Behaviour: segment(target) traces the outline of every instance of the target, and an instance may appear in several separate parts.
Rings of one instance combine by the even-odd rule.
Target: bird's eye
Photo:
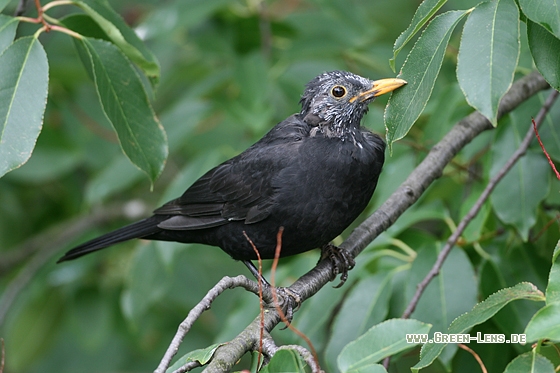
[[[333,87],[331,92],[334,97],[339,98],[343,97],[346,93],[346,91],[345,87],[338,85]]]

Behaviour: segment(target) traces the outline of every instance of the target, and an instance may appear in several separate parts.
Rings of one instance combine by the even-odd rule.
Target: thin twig
[[[191,370],[202,366],[199,361],[189,361],[189,362],[182,366],[176,370],[171,373],[183,373],[187,372]]]
[[[457,228],[448,239],[445,246],[439,254],[436,261],[431,269],[422,281],[418,285],[415,293],[401,318],[409,318],[414,311],[423,293],[433,278],[438,275],[445,260],[453,247],[468,225],[476,216],[491,193],[499,182],[515,164],[526,152],[534,136],[532,127],[530,127],[520,145],[503,167],[500,170],[490,181],[476,202],[464,218],[462,219]],[[536,121],[537,128],[544,121],[545,117],[558,95],[557,91],[553,90],[539,112]]]
[[[277,352],[279,350],[293,350],[297,352],[301,356],[311,369],[313,373],[319,373],[324,372],[319,365],[315,355],[311,352],[303,347],[299,345],[284,345],[277,348]]]
[[[4,339],[2,338],[0,338],[1,350],[0,369],[0,373],[3,373],[4,369],[5,361],[5,348]]]
[[[267,9],[267,5],[265,1],[261,1],[258,5],[258,12],[259,28],[261,39],[261,48],[263,55],[266,59],[269,59],[271,54],[272,48],[272,33],[270,21],[269,16]]]
[[[191,328],[194,323],[204,311],[210,309],[211,305],[216,298],[227,289],[232,289],[238,287],[242,287],[248,291],[253,293],[259,295],[259,289],[257,284],[243,275],[241,275],[234,277],[223,277],[213,288],[209,290],[205,297],[191,310],[185,320],[179,325],[178,329],[160,363],[154,372],[155,373],[164,373],[169,366],[173,357],[174,357],[177,352],[182,341]]]
[[[134,219],[145,215],[149,210],[147,206],[142,202],[138,200],[133,200],[126,203],[103,207],[95,210],[86,215],[71,219],[58,224],[30,238],[21,244],[0,255],[0,277],[14,268],[27,261],[32,256],[37,253],[52,250],[57,252],[63,247],[80,235],[94,227],[106,224],[120,218]]]
[[[287,318],[279,304],[277,290],[275,284],[275,276],[278,263],[280,255],[282,244],[282,238],[284,227],[280,227],[277,234],[277,244],[275,250],[275,254],[273,262],[271,268],[271,275],[270,279],[271,283],[271,289],[272,293],[273,303],[282,321],[285,323],[286,327],[290,327],[290,322]]]
[[[259,252],[257,248],[253,242],[249,237],[245,231],[243,231],[243,234],[252,247],[257,257],[258,263],[258,271],[259,275],[257,280],[258,280],[259,293],[260,313],[261,322],[260,329],[259,343],[257,365],[257,371],[261,365],[261,361],[263,350],[264,326],[264,310],[263,295],[262,272],[262,260]]]
[[[50,30],[50,26],[44,19],[43,15],[44,11],[41,5],[40,0],[35,0],[35,5],[37,9],[38,14],[37,18],[43,25],[46,32],[49,32]]]
[[[294,327],[291,323],[286,317],[283,311],[279,305],[276,291],[275,282],[274,276],[280,255],[282,246],[282,236],[284,228],[280,227],[277,234],[277,245],[275,251],[275,255],[271,271],[271,287],[274,304],[278,313],[280,317],[287,327],[306,342],[310,347],[312,356],[315,362],[314,366],[319,367],[319,362],[317,353],[311,341],[305,334]],[[320,371],[320,367],[318,370],[314,370],[314,372]]]
[[[18,17],[22,15],[26,10],[26,4],[27,0],[20,0],[18,3],[18,5],[14,14],[14,17]]]
[[[473,350],[464,344],[461,343],[457,346],[468,352],[476,359],[479,364],[483,373],[487,373],[488,372],[482,360],[478,354]]]
[[[531,238],[531,242],[535,242],[539,240],[542,235],[549,229],[551,225],[555,223],[560,221],[560,213],[556,213],[556,216],[548,221],[535,236]]]
[[[541,140],[538,130],[537,126],[534,120],[532,120],[533,126],[534,131],[540,146],[548,161],[556,176],[559,181],[560,179],[560,174],[556,168],[550,156],[546,150],[542,141]],[[558,91],[553,91],[556,92]]]

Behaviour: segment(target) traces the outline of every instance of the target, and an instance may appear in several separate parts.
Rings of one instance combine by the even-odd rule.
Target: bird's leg
[[[290,323],[293,317],[293,312],[298,309],[301,303],[301,297],[295,292],[287,288],[275,288],[277,294],[279,294],[282,299],[287,301],[286,310],[286,318]],[[250,272],[254,275],[257,280],[261,280],[264,287],[268,288],[271,292],[272,286],[262,275],[255,266],[250,260],[243,260],[242,262],[246,265]]]
[[[261,281],[264,286],[271,287],[270,283],[269,283],[250,260],[244,260],[241,262],[243,262],[256,279]]]
[[[355,262],[353,258],[347,251],[336,246],[331,243],[328,243],[321,248],[321,256],[320,261],[326,258],[328,258],[334,266],[333,271],[333,280],[338,274],[342,274],[341,275],[340,283],[333,287],[337,288],[341,287],[346,281],[348,277],[348,271],[355,267]]]

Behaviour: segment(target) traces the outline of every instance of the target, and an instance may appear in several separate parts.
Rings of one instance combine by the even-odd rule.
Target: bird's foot
[[[277,296],[275,301],[275,305],[282,309],[286,320],[281,320],[290,323],[292,322],[294,312],[300,307],[301,303],[301,296],[296,292],[288,288],[281,287],[279,288],[273,288],[276,292]]]
[[[277,296],[275,300],[272,296],[273,287],[258,270],[250,260],[243,260],[243,262],[258,281],[262,283],[264,291],[268,291],[270,296],[271,302],[274,307],[278,306],[283,311],[287,321],[291,323],[293,317],[293,313],[301,306],[301,296],[294,291],[288,288],[278,287],[274,287],[274,291],[276,292]]]
[[[328,243],[321,248],[321,256],[320,260],[327,258],[330,260],[333,265],[333,279],[339,274],[341,274],[340,283],[333,287],[337,288],[341,287],[346,281],[348,277],[348,271],[355,267],[355,263],[354,259],[347,250],[338,247],[330,243]]]

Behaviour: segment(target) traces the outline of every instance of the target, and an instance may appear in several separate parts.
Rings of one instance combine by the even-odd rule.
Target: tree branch
[[[147,209],[145,205],[136,201],[132,201],[123,205],[113,206],[97,210],[86,216],[61,223],[43,233],[31,238],[21,245],[0,257],[0,276],[26,260],[26,264],[8,285],[0,298],[0,324],[1,326],[11,306],[19,294],[32,279],[35,274],[58,253],[63,246],[88,231],[93,227],[113,220],[120,217],[136,217],[144,214]],[[32,256],[31,260],[27,259]]]
[[[436,261],[431,269],[425,277],[418,285],[415,293],[401,318],[409,318],[414,311],[423,293],[433,278],[438,275],[445,260],[453,247],[468,225],[476,216],[496,186],[516,163],[526,152],[534,136],[532,125],[531,125],[519,147],[500,170],[490,181],[475,203],[459,224],[456,230],[451,234],[444,247],[439,254]],[[539,112],[535,123],[538,128],[544,120],[546,115],[558,96],[558,91],[553,90]]]
[[[23,15],[23,14],[26,10],[26,4],[27,0],[19,0],[18,3],[18,5],[14,14],[14,17],[17,17]]]
[[[431,150],[425,158],[385,203],[351,233],[341,246],[355,257],[371,242],[381,233],[390,227],[411,205],[415,203],[431,184],[441,176],[446,165],[471,141],[482,132],[493,128],[488,120],[478,112],[474,112],[457,123]],[[226,372],[231,370],[233,366],[241,357],[246,352],[251,350],[255,344],[259,334],[260,318],[256,318],[251,324],[229,343],[218,348],[204,372]],[[550,87],[539,73],[535,72],[515,82],[503,98],[500,104],[498,118],[511,111],[535,94]],[[297,280],[289,289],[299,294],[302,302],[312,296],[332,279],[332,263],[328,260],[322,260],[317,266]],[[269,333],[281,320],[276,312],[265,312],[264,328]]]
[[[391,226],[410,206],[414,204],[430,185],[441,176],[446,165],[471,141],[482,132],[493,128],[490,122],[481,114],[477,112],[473,112],[459,122],[434,146],[424,159],[412,172],[409,176],[389,198],[371,215],[351,233],[349,237],[342,243],[341,247],[349,251],[355,258],[371,242],[380,234]],[[511,111],[535,94],[550,87],[539,73],[535,72],[514,83],[500,103],[498,118]],[[329,261],[322,261],[316,267],[296,281],[290,288],[302,296],[303,300],[314,294],[329,281],[332,267]]]
[[[216,298],[227,289],[232,289],[236,287],[242,287],[251,292],[259,296],[259,287],[255,282],[242,275],[240,275],[233,278],[227,276],[221,279],[206,295],[189,313],[187,317],[180,325],[172,341],[159,365],[153,373],[164,373],[170,365],[172,359],[177,352],[184,337],[189,331],[194,323],[201,315],[205,311],[210,309],[211,305]]]

